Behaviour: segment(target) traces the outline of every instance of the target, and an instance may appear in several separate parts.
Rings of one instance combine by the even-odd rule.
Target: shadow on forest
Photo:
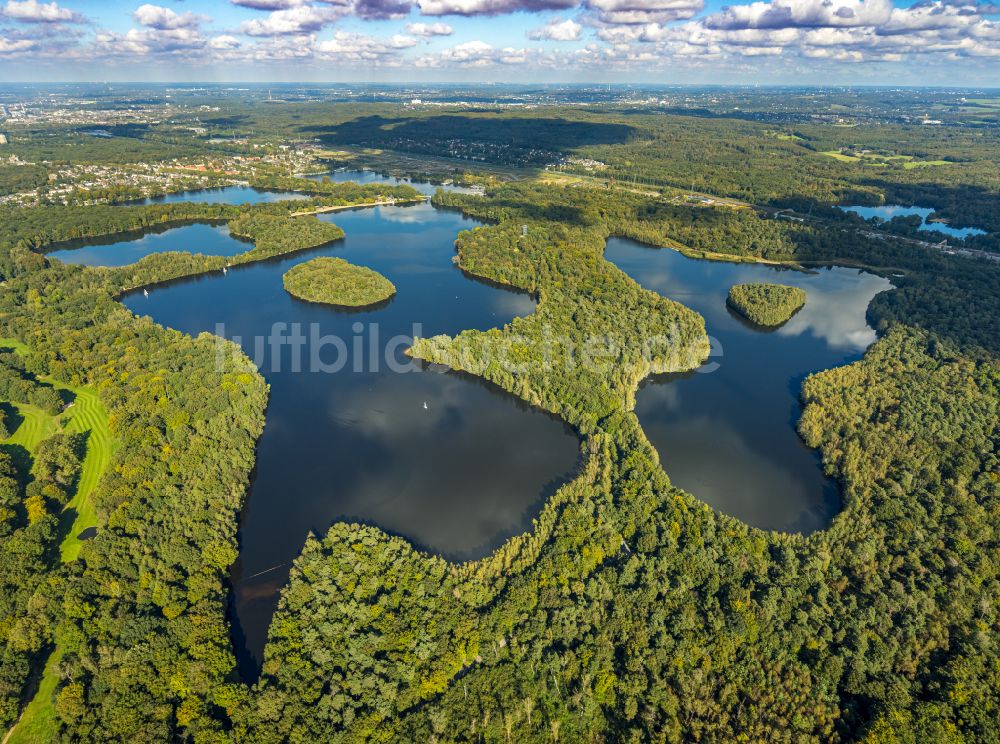
[[[27,483],[32,461],[31,455],[25,447],[19,444],[0,444],[0,452],[6,453],[11,459],[19,482],[23,484]]]
[[[361,117],[338,125],[316,125],[302,127],[300,131],[317,135],[327,144],[352,145],[387,145],[410,141],[414,143],[432,143],[444,140],[463,140],[472,143],[489,143],[523,151],[538,149],[561,151],[587,145],[621,144],[627,142],[636,130],[632,126],[620,124],[585,122],[546,118],[470,117],[457,115],[442,115],[429,117],[395,119],[378,116]]]
[[[0,402],[0,411],[3,415],[8,431],[12,434],[17,431],[23,422],[24,418],[20,413],[18,409],[8,402]]]
[[[57,530],[57,544],[60,544],[70,533],[78,515],[78,510],[74,507],[68,507],[63,509],[59,516]],[[82,463],[86,454],[87,448],[92,431],[88,430],[81,433],[77,451],[76,453]],[[80,472],[71,484],[67,485],[70,493],[76,493],[79,484]]]
[[[151,125],[144,123],[126,123],[124,124],[95,126],[93,125],[79,127],[74,131],[78,134],[93,136],[93,131],[107,132],[107,136],[114,138],[120,137],[129,138],[136,138],[140,139],[144,136],[151,130]]]
[[[240,126],[252,121],[249,116],[244,114],[233,114],[229,115],[202,119],[202,124],[207,126],[230,127]]]

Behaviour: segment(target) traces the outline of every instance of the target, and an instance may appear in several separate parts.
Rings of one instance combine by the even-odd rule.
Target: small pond
[[[875,207],[867,206],[846,206],[840,207],[843,211],[852,212],[866,219],[877,218],[887,221],[897,217],[912,215],[918,215],[922,218],[921,231],[929,231],[939,232],[951,237],[960,238],[987,234],[984,230],[969,227],[965,228],[950,227],[947,223],[927,220],[936,210],[925,207],[907,207],[899,205],[884,205]],[[929,240],[934,236],[928,236]]]

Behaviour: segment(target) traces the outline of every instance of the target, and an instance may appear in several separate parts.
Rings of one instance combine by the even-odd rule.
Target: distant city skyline
[[[166,0],[154,3],[83,0],[0,0],[0,82],[90,81],[133,82],[600,82],[734,84],[1000,86],[1000,4],[971,0],[924,0],[894,3],[890,0],[770,0],[724,5],[718,0]]]

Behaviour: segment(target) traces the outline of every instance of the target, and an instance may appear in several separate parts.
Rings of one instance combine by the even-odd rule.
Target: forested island
[[[764,327],[777,327],[787,322],[806,302],[806,292],[800,288],[776,284],[753,283],[733,285],[728,292],[727,305],[751,322]]]
[[[500,328],[418,339],[411,354],[483,379],[566,422],[584,440],[580,473],[545,499],[531,529],[478,561],[459,563],[428,554],[370,524],[324,524],[305,541],[270,627],[260,680],[240,679],[231,640],[229,576],[238,554],[237,532],[268,407],[268,384],[246,354],[210,335],[187,336],[129,312],[116,298],[157,283],[284,255],[339,239],[343,231],[313,217],[292,217],[303,208],[419,198],[413,189],[380,185],[308,186],[284,160],[261,178],[312,198],[255,205],[62,203],[43,193],[30,205],[0,207],[0,386],[7,437],[0,441],[0,724],[12,744],[35,741],[740,741],[991,742],[1000,712],[1000,562],[1000,370],[1000,263],[898,239],[832,208],[838,202],[927,202],[958,225],[967,220],[991,232],[964,244],[996,247],[999,182],[996,129],[945,112],[949,127],[889,125],[847,127],[819,124],[810,114],[778,120],[720,110],[593,107],[472,111],[303,101],[270,106],[221,103],[209,127],[237,129],[253,144],[211,143],[157,126],[108,144],[56,129],[46,138],[13,128],[10,148],[27,163],[68,159],[125,165],[142,159],[241,157],[270,142],[317,137],[324,146],[405,148],[409,137],[433,133],[415,153],[469,152],[487,187],[482,195],[439,191],[433,202],[485,222],[457,237],[457,265],[471,275],[534,293],[538,311]],[[880,336],[860,361],[808,377],[797,431],[840,485],[844,508],[828,528],[809,536],[759,530],[715,510],[672,484],[633,411],[636,387],[652,373],[693,370],[711,351],[704,319],[678,301],[643,289],[604,258],[604,243],[615,235],[707,260],[863,266],[891,275],[896,288],[875,297],[867,311]],[[58,242],[193,220],[223,222],[253,243],[235,258],[169,251],[117,269],[70,266],[44,255]],[[866,166],[822,154],[847,148],[904,149],[933,166],[905,169],[883,159]],[[613,342],[604,366],[552,364],[597,336]],[[43,182],[38,166],[12,177],[6,191]],[[542,173],[530,169],[553,153],[567,162]],[[96,530],[91,540],[71,540],[80,519]],[[514,370],[492,362],[511,348],[519,357]],[[538,148],[507,147],[511,130]],[[205,112],[175,115],[193,126]]]
[[[340,258],[321,257],[296,265],[283,275],[283,285],[286,291],[297,298],[311,302],[354,308],[370,306],[387,300],[396,294],[396,288],[388,279],[370,268],[356,266]]]

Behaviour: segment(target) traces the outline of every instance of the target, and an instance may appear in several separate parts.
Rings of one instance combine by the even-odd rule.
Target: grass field
[[[109,463],[117,445],[108,428],[108,415],[95,390],[85,388],[69,388],[75,395],[74,403],[69,411],[66,431],[88,433],[87,448],[80,479],[74,497],[67,505],[64,513],[73,515],[60,548],[63,562],[73,561],[78,555],[82,544],[77,537],[82,530],[97,526],[97,514],[90,497]]]
[[[116,442],[111,436],[108,426],[108,412],[93,388],[71,386],[49,378],[42,378],[60,390],[69,391],[73,397],[72,403],[63,413],[53,416],[31,405],[12,404],[22,421],[9,439],[0,440],[0,444],[18,445],[31,454],[42,440],[60,431],[87,434],[87,447],[76,492],[64,509],[61,530],[63,537],[59,548],[63,563],[77,559],[82,545],[78,537],[82,530],[97,525],[97,514],[90,497],[116,449]],[[4,744],[35,744],[55,740],[55,715],[51,700],[58,681],[56,671],[62,652],[57,641],[56,648],[47,660],[37,694],[26,707],[17,725],[4,739]],[[14,339],[0,339],[0,348],[12,348],[22,354],[28,349]]]
[[[936,166],[950,165],[949,161],[937,160],[917,161],[910,155],[881,155],[873,153],[854,155],[846,154],[840,151],[832,150],[818,153],[842,162],[857,163],[872,167],[878,167],[897,162],[901,164],[904,169],[911,169]]]
[[[35,696],[25,708],[15,728],[11,730],[5,738],[3,744],[41,744],[54,741],[56,729],[55,713],[52,701],[58,680],[56,669],[63,654],[57,642],[56,648],[47,660],[39,686]]]
[[[862,159],[859,156],[847,155],[837,151],[824,151],[819,154],[844,162],[858,162]]]
[[[22,421],[9,439],[0,441],[3,444],[18,445],[31,453],[43,439],[47,438],[58,431],[58,424],[56,418],[36,407],[26,404],[12,404],[11,405],[17,412]]]

